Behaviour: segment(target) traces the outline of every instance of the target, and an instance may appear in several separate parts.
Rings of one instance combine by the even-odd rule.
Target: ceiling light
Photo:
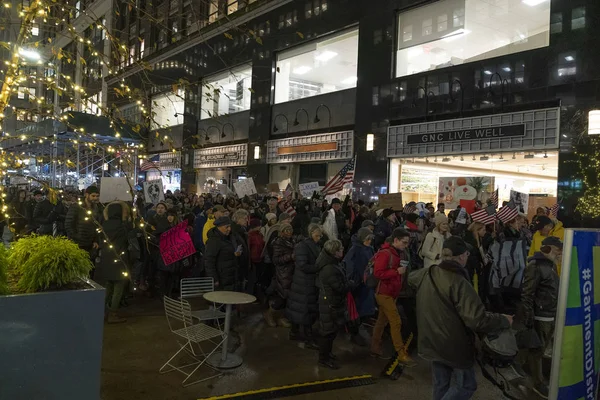
[[[506,72],[511,72],[511,68],[509,67],[505,67],[502,69]]]
[[[463,28],[462,28],[443,36],[442,40],[446,42],[450,42],[460,38],[472,32]]]
[[[312,70],[312,68],[308,66],[301,66],[294,69],[292,70],[293,74],[300,75],[306,74],[308,72]]]
[[[524,156],[524,159],[533,159],[534,157],[534,155],[530,154],[528,154]]]
[[[574,61],[574,57],[570,55],[568,56],[563,57],[565,58],[565,60],[570,62]]]
[[[545,154],[539,153],[541,154],[535,154],[534,157],[539,158],[543,158],[554,157],[557,155],[550,153],[552,154],[543,153]]]
[[[24,57],[33,60],[40,60],[41,58],[40,54],[37,51],[23,48],[20,48],[19,50],[19,54]]]
[[[319,54],[320,55],[315,56],[315,60],[321,61],[325,62],[330,60],[338,55],[338,53],[330,51],[325,51]]]
[[[357,82],[357,77],[355,76],[344,79],[344,80],[341,81],[342,84],[353,84]]]
[[[548,0],[522,0],[522,3],[526,5],[531,6],[531,7],[536,6],[543,3],[547,1]]]
[[[480,156],[480,161],[488,161],[489,159],[489,157],[487,156],[482,156],[481,158]]]

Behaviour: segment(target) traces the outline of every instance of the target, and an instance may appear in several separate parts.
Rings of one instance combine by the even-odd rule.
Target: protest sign
[[[106,203],[119,200],[122,201],[132,201],[133,197],[131,190],[135,183],[131,180],[128,184],[126,177],[102,177],[100,184],[100,196],[99,201],[102,203]]]
[[[402,211],[404,207],[402,199],[402,193],[395,193],[393,194],[383,194],[379,195],[379,208],[384,209],[391,208],[397,211]]]
[[[161,234],[159,245],[161,255],[165,265],[169,265],[185,258],[195,253],[196,251],[191,238],[186,229],[188,224],[186,220],[167,231]]]
[[[511,190],[510,193],[510,200],[512,200],[516,207],[519,212],[519,213],[526,214],[528,213],[529,194],[524,193]]]
[[[466,224],[467,222],[467,212],[465,208],[461,208],[459,213],[455,221],[458,224]]]
[[[234,188],[239,198],[246,196],[251,196],[257,193],[253,178],[247,178],[234,183]]]
[[[155,204],[155,205],[164,200],[164,191],[163,186],[162,179],[158,179],[156,180],[152,180],[144,182],[143,186],[145,201],[146,204]]]
[[[319,190],[319,183],[317,182],[311,182],[309,183],[299,184],[299,190],[301,195],[308,198],[312,197],[314,192]]]

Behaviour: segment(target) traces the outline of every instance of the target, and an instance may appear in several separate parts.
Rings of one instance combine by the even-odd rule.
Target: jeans
[[[392,297],[384,295],[376,294],[376,300],[379,307],[379,312],[377,320],[373,329],[371,351],[377,354],[381,354],[381,346],[382,338],[385,327],[389,321],[390,327],[390,332],[395,351],[399,354],[405,352],[404,342],[403,341],[401,331],[401,321],[395,301]]]
[[[105,298],[105,302],[110,312],[116,312],[118,309],[128,282],[127,280],[119,280],[117,281],[108,281],[106,284]]]
[[[456,369],[439,362],[432,362],[433,396],[433,400],[469,400],[477,390],[477,385],[474,368],[464,369]],[[454,378],[454,385],[451,386],[453,376]]]

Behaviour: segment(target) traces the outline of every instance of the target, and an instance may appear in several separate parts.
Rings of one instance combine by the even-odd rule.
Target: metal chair
[[[185,278],[181,280],[180,287],[180,295],[182,299],[203,297],[203,294],[214,291],[214,279],[211,277],[204,277],[202,278]],[[220,328],[219,319],[225,319],[225,312],[218,309],[213,302],[213,305],[207,309],[192,311],[192,317],[200,321],[206,321],[215,320]]]
[[[185,343],[181,347],[159,370],[160,373],[166,373],[176,370],[184,374],[186,377],[182,383],[184,387],[221,376],[223,374],[207,363],[208,367],[220,373],[203,379],[187,383],[192,376],[223,343],[226,337],[226,333],[202,323],[192,324],[191,306],[187,300],[176,300],[164,295],[164,304],[166,317],[171,332],[179,338],[185,339]],[[196,362],[181,366],[176,366],[170,363],[184,350]],[[201,345],[202,341],[211,343],[211,349],[208,354],[203,350]],[[189,374],[184,369],[196,366]],[[195,350],[194,342],[199,350]]]

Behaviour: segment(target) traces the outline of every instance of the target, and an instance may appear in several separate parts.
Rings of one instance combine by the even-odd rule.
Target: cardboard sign
[[[391,208],[396,211],[402,211],[404,206],[403,207],[402,194],[400,193],[396,193],[392,194],[385,194],[379,195],[379,208],[384,209]]]
[[[234,183],[234,188],[239,198],[246,196],[251,196],[257,193],[256,188],[254,182],[252,178],[248,178]]]
[[[461,207],[461,211],[463,208],[468,214],[472,214],[475,210],[476,202],[475,200],[467,200],[461,199],[459,203]]]
[[[160,235],[160,243],[159,241],[160,252],[165,265],[169,265],[185,258],[195,253],[196,251],[191,238],[186,229],[188,224],[186,219],[185,221],[179,224]]]
[[[309,183],[299,184],[299,190],[301,195],[308,198],[312,197],[314,192],[319,190],[319,183],[317,182],[311,182]]]
[[[143,185],[145,204],[153,204],[155,205],[164,200],[164,191],[162,179],[152,180],[144,182]]]
[[[467,212],[465,208],[461,208],[461,209],[458,216],[457,217],[455,222],[458,224],[466,224],[467,222]]]
[[[135,184],[132,179],[128,184],[126,177],[102,177],[100,184],[100,196],[99,201],[102,203],[108,203],[114,201],[132,201],[133,197],[131,190]]]
[[[519,213],[526,214],[528,211],[529,198],[529,194],[515,191],[511,189],[510,194],[510,199],[515,205],[516,206]]]

